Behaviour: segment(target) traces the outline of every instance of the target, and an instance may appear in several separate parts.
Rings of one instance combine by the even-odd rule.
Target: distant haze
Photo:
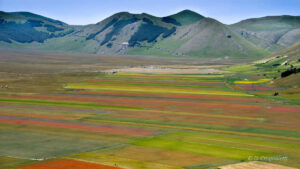
[[[300,0],[0,0],[0,10],[8,12],[19,11],[27,11],[39,14],[56,19],[60,20],[69,24],[78,25],[82,25],[96,23],[115,13],[122,11],[127,11],[133,13],[146,13],[157,16],[167,16],[185,9],[189,9],[207,17],[212,17],[224,23],[229,24],[235,23],[243,19],[274,15],[300,15]]]

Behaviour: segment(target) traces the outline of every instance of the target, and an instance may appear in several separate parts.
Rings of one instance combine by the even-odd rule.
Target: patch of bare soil
[[[249,162],[245,162],[234,164],[222,166],[221,166],[217,168],[224,169],[296,169],[294,168],[285,166],[276,164],[269,163],[265,162],[256,161],[253,161]]]
[[[146,66],[130,67],[126,67],[115,69],[107,70],[103,72],[111,73],[115,72],[115,73],[119,72],[132,73],[148,73],[167,74],[218,74],[226,72],[224,71],[217,69],[223,65],[203,66],[199,66],[179,65],[161,65],[157,66],[153,65],[154,66]]]

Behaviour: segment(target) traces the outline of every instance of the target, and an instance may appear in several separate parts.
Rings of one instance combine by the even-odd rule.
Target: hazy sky
[[[28,11],[63,21],[69,24],[76,24],[78,25],[96,23],[113,14],[122,11],[127,11],[133,13],[140,13],[145,12],[157,16],[166,16],[175,13],[184,9],[191,9],[207,17],[214,18],[224,23],[228,24],[237,22],[243,19],[254,17],[258,17],[270,15],[300,15],[300,0],[0,0],[0,10],[8,12],[17,11]]]

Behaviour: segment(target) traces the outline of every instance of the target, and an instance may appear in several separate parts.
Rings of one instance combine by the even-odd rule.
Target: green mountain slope
[[[213,19],[209,18],[204,18],[191,25],[182,26],[178,26],[176,32],[171,36],[165,39],[161,38],[154,44],[144,43],[144,48],[136,47],[129,50],[129,54],[141,54],[145,53],[149,55],[153,55],[162,54],[166,56],[186,56],[203,57],[240,58],[238,57],[245,58],[251,57],[253,58],[265,56],[269,54],[267,51],[258,47],[247,41],[238,35],[223,24]]]
[[[285,48],[290,46],[300,41],[300,16],[289,16],[283,15],[285,16],[270,16],[261,18],[249,19],[239,22],[230,26],[233,30],[251,42],[270,51],[278,51]]]
[[[178,26],[185,25],[189,25],[195,23],[200,20],[204,18],[205,17],[197,13],[190,10],[184,10],[176,14],[169,16],[163,18],[163,20],[167,21],[176,23],[177,20],[177,24]],[[175,22],[174,21],[175,19]]]
[[[145,13],[139,14],[133,14],[126,12],[121,12],[111,16],[96,24],[85,25],[81,26],[72,26],[52,19],[26,12],[10,13],[0,12],[0,19],[1,29],[0,36],[0,46],[21,47],[49,50],[75,52],[100,54],[139,55],[146,55],[188,57],[230,58],[257,58],[267,56],[270,52],[260,47],[255,45],[241,36],[239,32],[233,30],[234,26],[227,26],[211,18],[208,18],[189,10],[185,10],[176,14],[165,17],[156,17]],[[286,38],[288,42],[291,39],[298,39],[290,33],[291,38]],[[11,33],[16,32],[16,34]]]

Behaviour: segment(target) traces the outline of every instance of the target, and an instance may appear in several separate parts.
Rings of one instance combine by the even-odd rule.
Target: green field
[[[21,132],[10,130],[1,130],[0,132],[1,136],[0,143],[1,148],[0,152],[0,156],[17,157],[23,159],[42,159],[55,158],[84,151],[89,151],[102,148],[111,145],[111,143],[96,141],[85,139],[81,139],[69,137],[57,136],[25,132]]]

